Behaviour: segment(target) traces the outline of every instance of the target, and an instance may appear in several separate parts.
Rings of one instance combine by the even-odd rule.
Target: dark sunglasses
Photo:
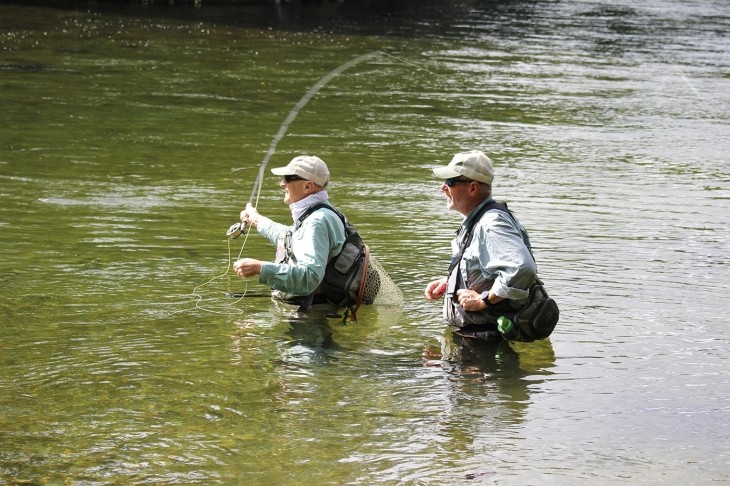
[[[451,178],[444,180],[445,184],[449,187],[453,187],[455,184],[460,183],[470,183],[474,181],[470,179]]]
[[[282,177],[286,183],[290,183],[294,181],[303,180],[307,180],[297,175],[286,175]]]

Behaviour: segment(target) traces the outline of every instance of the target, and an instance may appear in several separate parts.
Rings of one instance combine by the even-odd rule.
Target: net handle
[[[368,245],[363,245],[364,251],[364,267],[361,279],[356,303],[354,307],[351,312],[351,321],[356,321],[356,313],[360,306],[365,292],[366,283],[370,268],[370,253]]]

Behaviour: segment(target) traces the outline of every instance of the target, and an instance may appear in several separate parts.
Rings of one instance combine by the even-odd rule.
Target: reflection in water
[[[450,328],[439,339],[441,346],[439,351],[434,348],[426,348],[423,355],[426,366],[440,366],[461,396],[465,393],[475,393],[477,397],[485,390],[498,393],[498,398],[490,401],[509,405],[510,411],[516,414],[509,419],[501,419],[511,423],[518,423],[522,416],[521,410],[529,403],[528,385],[539,383],[537,376],[548,376],[555,364],[555,354],[549,340],[532,343],[491,342],[465,338],[455,335]]]
[[[453,333],[449,327],[441,340],[441,358],[458,367],[462,373],[478,372],[488,375],[498,371],[509,374],[511,370],[521,370],[526,374],[540,374],[554,365],[555,356],[550,340],[538,341],[534,343],[519,343],[504,341],[491,342],[480,340],[464,338]]]
[[[439,391],[443,405],[433,433],[441,439],[444,448],[459,455],[464,461],[447,475],[435,472],[436,476],[454,481],[494,475],[494,456],[501,454],[509,455],[512,448],[508,442],[512,434],[520,429],[528,419],[529,407],[532,402],[531,392],[552,374],[551,370],[555,365],[555,356],[550,340],[531,343],[488,342],[480,340],[466,339],[454,335],[449,327],[439,340],[440,348],[436,345],[428,346],[423,353],[426,366],[436,372],[441,371]]]
[[[313,306],[305,311],[299,311],[295,306],[274,302],[277,310],[273,318],[289,324],[286,335],[290,339],[288,344],[292,351],[289,355],[295,360],[298,353],[301,357],[311,353],[309,361],[316,356],[324,356],[328,351],[338,349],[333,337],[333,331],[329,319],[338,319],[328,309],[320,308],[322,306]],[[282,313],[288,314],[285,319],[280,319]],[[300,350],[297,354],[294,350]],[[308,353],[302,353],[305,349]]]

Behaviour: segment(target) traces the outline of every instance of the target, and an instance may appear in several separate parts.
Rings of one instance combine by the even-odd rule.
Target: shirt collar
[[[488,196],[483,202],[478,205],[467,215],[459,229],[459,231],[468,226],[482,207],[492,202],[494,197]]]

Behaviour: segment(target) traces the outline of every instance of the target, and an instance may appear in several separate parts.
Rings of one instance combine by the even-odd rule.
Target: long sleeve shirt
[[[529,250],[529,236],[523,226],[515,219],[503,211],[491,210],[484,213],[473,229],[472,241],[465,251],[459,266],[459,270],[467,288],[482,292],[490,289],[493,294],[506,299],[519,300],[527,298],[529,290],[535,279],[537,270],[535,262]],[[492,201],[491,197],[474,209],[465,219],[456,238],[452,242],[452,250],[454,255],[458,254],[459,244],[464,236],[464,230],[482,206]]]
[[[273,289],[288,293],[293,296],[305,296],[311,294],[323,280],[328,261],[340,252],[345,240],[345,233],[343,223],[334,212],[327,209],[319,209],[306,218],[298,229],[294,232],[294,226],[285,226],[261,215],[257,226],[258,232],[273,244],[279,246],[279,252],[286,249],[286,239],[290,237],[289,259],[284,263],[263,262],[259,280]]]

